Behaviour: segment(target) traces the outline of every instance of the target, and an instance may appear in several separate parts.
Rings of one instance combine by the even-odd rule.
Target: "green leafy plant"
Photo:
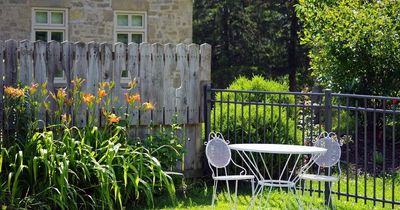
[[[183,147],[176,134],[178,126],[174,125],[169,129],[161,129],[159,134],[146,138],[153,140],[152,144],[137,144],[128,134],[129,125],[120,122],[120,117],[115,114],[110,105],[112,97],[106,99],[107,91],[112,90],[112,84],[100,84],[98,94],[83,93],[79,91],[82,80],[73,80],[74,87],[69,94],[65,89],[60,89],[53,93],[47,93],[46,84],[42,85],[40,91],[31,91],[30,87],[18,88],[7,87],[5,108],[9,111],[6,116],[7,121],[17,122],[30,116],[26,121],[33,126],[28,126],[26,132],[20,132],[19,127],[14,124],[7,125],[7,136],[12,136],[19,132],[20,138],[27,139],[18,143],[10,141],[0,144],[0,203],[10,208],[53,209],[123,209],[127,207],[144,206],[151,208],[154,204],[153,195],[166,191],[173,202],[175,201],[175,186],[173,180],[164,170],[176,165],[182,156]],[[100,122],[90,116],[85,127],[74,126],[77,112],[83,105],[88,108],[88,113],[94,114],[100,108],[105,121],[103,127],[94,126]],[[44,109],[48,110],[50,119],[46,125],[40,127],[34,116],[40,115]],[[141,96],[128,94],[126,100],[131,107],[136,108]],[[140,109],[152,109],[152,103],[139,104]],[[44,103],[37,102],[38,98],[46,99]],[[33,109],[35,103],[43,106]],[[34,87],[39,88],[35,83]]]

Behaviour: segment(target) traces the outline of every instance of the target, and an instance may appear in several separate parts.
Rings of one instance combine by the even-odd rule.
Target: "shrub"
[[[373,1],[355,0],[351,1],[343,0],[336,1],[326,0],[300,0],[296,9],[304,29],[301,38],[301,42],[310,48],[309,55],[312,74],[326,87],[330,86],[336,91],[352,93],[383,95],[398,95],[398,85],[400,81],[400,74],[398,70],[400,63],[400,57],[398,53],[400,49],[400,25],[399,18],[400,2],[391,0]]]
[[[272,103],[279,104],[277,103],[294,104],[294,97],[291,95],[266,94],[261,92],[249,93],[245,92],[241,93],[225,92],[221,94],[217,93],[215,106],[211,115],[211,122],[215,122],[216,128],[226,135],[229,133],[232,136],[245,136],[247,141],[256,143],[263,142],[286,143],[296,144],[301,142],[301,132],[296,127],[296,123],[293,115],[294,111],[290,108],[267,105],[250,104],[249,102]],[[260,76],[254,76],[251,80],[244,77],[240,77],[233,82],[228,88],[228,90],[254,90],[261,91],[284,92],[288,92],[288,86],[284,84],[269,80],[266,80]],[[234,102],[234,100],[244,104],[239,104],[225,103],[228,101]],[[225,101],[222,105],[217,102],[221,100]]]

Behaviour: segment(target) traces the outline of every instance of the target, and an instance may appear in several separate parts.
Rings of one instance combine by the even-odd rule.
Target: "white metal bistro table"
[[[263,201],[259,201],[259,207],[265,208],[272,188],[277,187],[281,189],[286,187],[290,193],[293,189],[293,194],[297,194],[298,205],[301,205],[300,200],[296,191],[296,184],[299,179],[299,175],[308,170],[319,156],[325,153],[327,149],[318,147],[282,144],[247,144],[233,144],[229,145],[230,149],[236,151],[249,169],[255,176],[257,180],[257,185],[251,203],[252,207],[257,197],[264,194],[264,187],[270,187],[266,200],[262,206]],[[274,179],[267,167],[266,154],[279,155],[288,156],[284,166],[278,174],[280,178]],[[295,173],[299,160],[304,155],[311,155],[309,161],[298,170],[298,173]],[[290,176],[284,176],[285,172],[291,169]],[[294,159],[294,163],[293,162],[289,161]]]

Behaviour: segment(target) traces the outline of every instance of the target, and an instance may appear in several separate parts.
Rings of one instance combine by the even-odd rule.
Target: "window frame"
[[[51,42],[51,33],[54,32],[62,32],[63,34],[63,40],[61,41],[68,40],[68,9],[66,8],[43,7],[32,7],[31,12],[31,39],[32,41],[36,41],[35,36],[36,38],[36,32],[39,31],[46,32],[47,34],[47,40]],[[51,13],[54,12],[61,12],[63,15],[63,24],[52,24],[51,21]],[[42,23],[36,23],[36,12],[47,12],[47,22],[46,24]],[[53,81],[57,84],[55,85],[62,84],[66,84],[66,78],[64,73],[62,70],[62,77],[55,77]]]
[[[128,43],[132,42],[132,34],[141,34],[142,36],[142,42],[147,42],[147,12],[145,11],[129,11],[118,10],[114,11],[114,41],[116,44],[117,40],[117,34],[120,33],[128,34]],[[117,21],[118,15],[128,15],[128,26],[119,26],[117,25]],[[142,16],[142,27],[135,26],[131,26],[131,20],[133,15],[137,15]]]

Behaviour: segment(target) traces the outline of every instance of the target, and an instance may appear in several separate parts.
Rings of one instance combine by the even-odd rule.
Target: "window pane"
[[[128,26],[128,15],[117,15],[117,25],[120,26]]]
[[[48,12],[37,12],[36,11],[35,16],[36,23],[45,24],[47,24],[48,23],[47,18],[48,20],[47,13]]]
[[[134,42],[140,44],[142,41],[142,34],[132,34],[132,40],[131,38],[132,42]]]
[[[141,27],[143,26],[143,22],[142,17],[141,15],[132,15],[131,22],[132,22],[132,26]]]
[[[122,69],[121,76],[122,77],[127,78],[128,76],[128,70],[124,69],[123,71]]]
[[[52,12],[51,15],[51,24],[63,24],[63,13],[61,12]]]
[[[63,32],[51,32],[51,40],[56,40],[54,41],[62,42],[63,40]]]
[[[128,34],[117,34],[117,42],[119,42],[123,43],[128,44]]]
[[[62,78],[63,76],[63,71],[60,67],[60,69],[56,69],[55,76],[55,77],[59,77]]]
[[[35,34],[35,40],[41,40],[46,42],[48,41],[47,38],[47,32],[45,31],[36,31]]]

